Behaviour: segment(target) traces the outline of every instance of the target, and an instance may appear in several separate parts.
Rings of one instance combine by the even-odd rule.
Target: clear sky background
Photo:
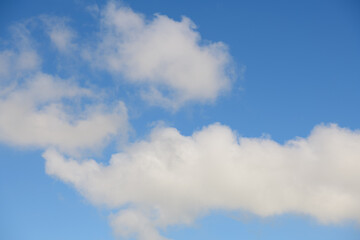
[[[335,221],[321,222],[321,218],[332,218],[325,212],[318,213],[312,206],[288,211],[280,207],[265,216],[261,216],[261,206],[268,204],[265,196],[255,208],[242,205],[234,207],[226,200],[221,207],[207,207],[197,213],[199,206],[192,208],[196,201],[177,205],[181,211],[196,212],[196,216],[186,215],[191,221],[187,224],[175,213],[165,220],[148,217],[147,207],[155,201],[163,212],[174,209],[161,201],[151,193],[138,200],[125,200],[126,204],[116,203],[111,207],[111,196],[98,194],[94,187],[101,179],[89,172],[88,167],[67,166],[55,161],[59,155],[82,162],[92,159],[107,166],[113,153],[122,152],[135,164],[144,164],[127,147],[134,145],[134,152],[146,152],[137,142],[143,140],[156,142],[148,137],[159,124],[161,129],[176,128],[181,135],[190,136],[196,131],[205,132],[204,127],[216,123],[227,126],[240,137],[272,140],[280,144],[297,137],[308,138],[315,126],[323,126],[324,138],[314,149],[333,137],[335,146],[346,146],[317,155],[324,165],[314,165],[315,173],[312,180],[327,174],[318,184],[330,188],[340,181],[343,187],[335,194],[346,193],[350,203],[360,199],[358,171],[360,164],[359,146],[360,110],[360,2],[351,0],[339,1],[195,1],[131,0],[116,5],[116,10],[125,7],[138,17],[141,13],[148,30],[143,39],[131,38],[133,33],[141,35],[143,30],[138,30],[129,16],[116,20],[109,9],[106,1],[49,1],[41,0],[27,1],[16,0],[0,2],[0,164],[0,238],[12,240],[71,239],[108,240],[126,235],[113,217],[127,208],[147,217],[142,223],[142,215],[136,215],[136,220],[127,214],[119,223],[132,230],[122,220],[144,226],[151,226],[159,231],[159,236],[148,229],[142,232],[134,226],[135,239],[152,240],[160,236],[176,240],[211,239],[317,239],[360,239],[360,204],[351,205],[341,201],[333,206],[345,209],[333,214]],[[163,23],[181,22],[185,24],[184,40],[167,45],[168,41],[163,42],[164,50],[185,46],[192,33],[198,33],[201,38],[189,51],[180,64],[190,63],[190,82],[180,86],[173,82],[172,77],[180,72],[170,67],[178,64],[175,59],[165,56],[160,68],[150,73],[138,69],[146,65],[135,61],[148,58],[149,63],[156,62],[152,57],[142,55],[141,47],[147,36],[170,35],[176,27],[152,24],[158,19],[154,14],[167,16]],[[62,119],[64,124],[39,127],[40,134],[31,122],[31,113],[38,113],[46,120]],[[126,183],[134,190],[123,190],[126,196],[144,190],[140,182],[143,176],[131,176]],[[115,56],[121,64],[112,66],[107,60],[118,45],[126,49],[134,46],[134,52]],[[50,84],[26,94],[40,72],[47,74]],[[101,186],[111,192],[123,193],[115,173],[114,181]],[[88,121],[89,130],[82,131],[66,127],[80,120]],[[198,56],[198,49],[208,49],[216,42],[222,42],[226,47],[213,46],[218,52]],[[124,22],[136,30],[129,30],[125,27],[113,30],[112,21]],[[336,155],[334,167],[339,173],[327,169],[327,160]],[[182,15],[192,20],[197,28],[189,28],[182,20]],[[165,97],[159,100],[149,93],[153,87]],[[340,126],[333,135],[326,135],[332,123]],[[296,177],[297,171],[287,165],[278,174],[288,171]],[[189,192],[179,190],[184,197],[197,194],[189,185]],[[258,190],[273,189],[276,196],[279,187],[270,185]],[[54,106],[54,112],[45,108],[53,102],[65,107]],[[13,108],[25,109],[23,115],[15,115]],[[274,153],[264,150],[261,160]],[[103,117],[107,120],[92,121],[94,115]],[[163,196],[164,201],[173,193],[170,189]],[[192,90],[198,80],[203,88]],[[127,110],[117,106],[117,101],[122,101]],[[170,76],[158,71],[169,68]],[[157,55],[161,50],[149,44]],[[27,108],[26,101],[34,101],[34,105]],[[49,95],[35,100],[47,90]],[[205,136],[205,149],[211,145]],[[19,102],[11,100],[14,95],[19,96]],[[219,164],[228,160],[225,153]],[[136,63],[127,65],[131,56]],[[228,83],[224,90],[219,86],[224,82]],[[91,91],[89,95],[82,92],[85,88]],[[51,126],[65,127],[55,131]],[[179,76],[174,82],[186,80]],[[131,45],[136,39],[140,45]],[[176,135],[174,143],[182,138]],[[239,188],[229,188],[231,193]],[[209,86],[215,86],[215,94]],[[223,62],[213,60],[225,58]],[[264,149],[259,142],[260,152]],[[69,85],[60,84],[71,81]],[[162,226],[157,220],[165,222]],[[204,74],[211,68],[209,75]],[[299,178],[306,176],[299,173]]]

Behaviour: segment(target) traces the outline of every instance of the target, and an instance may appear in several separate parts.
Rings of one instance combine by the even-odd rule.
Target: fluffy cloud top
[[[56,148],[63,152],[70,153],[75,153],[79,150],[90,149],[98,149],[110,135],[114,135],[120,132],[125,132],[127,127],[127,115],[125,105],[120,102],[113,107],[106,107],[101,104],[92,104],[84,107],[80,104],[75,102],[81,102],[81,98],[85,98],[92,99],[96,98],[93,92],[88,89],[82,88],[71,82],[42,73],[38,73],[33,76],[28,78],[21,85],[15,85],[0,93],[0,141],[19,146],[30,146],[46,148],[51,146]],[[71,104],[65,104],[66,101]]]
[[[143,15],[134,12],[129,8],[122,6],[118,6],[114,3],[110,3],[101,12],[101,40],[95,52],[87,51],[87,57],[100,67],[116,74],[121,73],[127,81],[144,85],[143,97],[152,104],[156,104],[175,109],[189,101],[198,101],[203,102],[215,100],[221,92],[230,88],[231,82],[231,60],[226,46],[222,42],[212,43],[204,42],[190,19],[184,17],[178,22],[158,13],[153,20],[146,20]]]
[[[249,138],[239,137],[227,127],[219,124],[214,124],[189,136],[183,136],[175,128],[156,128],[147,141],[141,141],[130,146],[124,152],[113,155],[107,167],[92,160],[79,162],[72,159],[66,159],[54,150],[49,150],[44,153],[47,173],[71,184],[95,205],[106,205],[112,208],[127,207],[112,216],[111,221],[117,233],[124,237],[136,236],[140,239],[151,240],[165,239],[156,230],[174,224],[190,224],[197,217],[213,209],[232,210],[245,210],[264,217],[285,213],[295,213],[311,215],[323,223],[333,223],[348,219],[352,219],[360,222],[360,132],[350,130],[333,125],[326,126],[322,125],[316,126],[308,138],[297,138],[282,145],[268,138]]]

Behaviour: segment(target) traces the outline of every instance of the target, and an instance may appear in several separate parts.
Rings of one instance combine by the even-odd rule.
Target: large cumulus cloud
[[[268,138],[251,138],[239,137],[228,127],[215,123],[189,136],[183,136],[175,128],[156,128],[147,140],[138,142],[128,147],[125,151],[112,156],[108,165],[102,165],[93,160],[78,161],[65,158],[54,150],[49,150],[44,153],[47,173],[72,185],[94,204],[107,206],[114,209],[128,206],[111,217],[114,228],[121,236],[128,237],[136,235],[141,239],[162,239],[156,229],[175,224],[190,224],[199,216],[215,209],[248,211],[263,217],[286,213],[298,213],[312,216],[322,223],[334,223],[349,219],[360,221],[360,157],[360,132],[338,127],[334,125],[317,125],[307,138],[295,138],[282,145]]]

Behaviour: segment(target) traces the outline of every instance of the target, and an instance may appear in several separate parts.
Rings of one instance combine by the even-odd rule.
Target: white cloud
[[[162,105],[168,108],[176,109],[188,101],[196,101],[205,102],[215,100],[221,92],[230,88],[231,82],[231,58],[225,45],[221,42],[211,43],[203,41],[194,24],[190,19],[183,17],[179,22],[157,13],[152,20],[146,20],[144,16],[134,12],[129,7],[118,6],[111,1],[101,12],[101,39],[96,51],[85,51],[84,56],[98,66],[115,74],[122,74],[125,80],[141,85],[144,90],[142,96],[152,104]]]
[[[0,84],[8,84],[11,79],[16,79],[21,77],[28,73],[32,72],[39,69],[41,61],[39,56],[37,54],[33,49],[21,49],[19,50],[5,50],[0,53]]]
[[[42,73],[41,68],[42,61],[35,48],[39,43],[32,33],[33,29],[39,27],[44,28],[59,51],[66,53],[77,46],[72,42],[75,34],[67,25],[67,19],[44,15],[15,24],[10,27],[12,39],[0,54],[0,142],[17,146],[43,148],[53,147],[64,153],[77,155],[86,151],[89,154],[101,149],[112,137],[126,137],[128,128],[127,115],[127,110],[124,103],[115,100],[106,106],[102,102],[103,98],[91,90],[80,87],[73,82],[50,75]],[[39,25],[39,19],[43,24]]]
[[[71,184],[95,205],[105,205],[119,212],[110,216],[111,224],[118,235],[127,238],[134,237],[145,240],[164,240],[158,230],[174,224],[192,224],[195,219],[212,210],[239,211],[248,211],[263,217],[286,213],[308,214],[324,223],[331,223],[351,219],[360,222],[360,132],[338,127],[334,125],[316,127],[307,139],[297,138],[281,145],[270,139],[239,137],[226,126],[215,124],[195,133],[191,136],[183,136],[175,128],[155,128],[149,139],[132,144],[121,153],[113,155],[107,166],[92,160],[77,161],[73,159],[66,159],[62,154],[79,155],[83,152],[91,152],[104,146],[110,137],[125,134],[128,128],[126,107],[121,101],[105,106],[95,92],[69,81],[40,72],[41,60],[34,48],[26,24],[19,24],[13,28],[16,46],[0,52],[0,142],[17,146],[27,147],[48,148],[44,155],[47,173]],[[84,55],[94,65],[140,87],[142,97],[149,103],[175,109],[190,101],[211,102],[231,87],[231,58],[225,45],[221,42],[213,43],[203,41],[192,21],[184,16],[179,22],[159,14],[150,20],[126,7],[110,2],[102,11],[94,6],[88,9],[94,16],[99,14],[101,29],[94,48],[83,50]],[[76,32],[69,27],[66,19],[46,16],[41,16],[46,32],[54,46],[63,54],[84,48],[79,42],[75,44]]]
[[[51,41],[58,50],[59,52],[64,53],[70,53],[74,51],[77,47],[77,46],[74,41],[76,37],[76,32],[71,28],[68,25],[69,20],[65,18],[61,18],[53,16],[44,15],[40,17],[40,18],[45,25],[46,29],[46,31]]]
[[[56,148],[65,153],[74,154],[86,149],[90,151],[101,148],[109,137],[121,133],[125,134],[127,129],[127,115],[125,106],[121,101],[112,107],[106,107],[100,103],[96,103],[96,95],[88,89],[82,88],[71,82],[42,73],[38,73],[33,76],[28,78],[21,85],[14,85],[1,93],[0,98],[0,141],[14,145],[46,148],[51,146]],[[81,98],[87,98],[90,103],[84,106],[81,102]],[[68,104],[63,101],[66,100]]]
[[[133,238],[147,240],[164,240],[167,238],[162,237],[156,229],[155,224],[149,216],[145,216],[143,212],[135,209],[126,209],[118,213],[110,216],[111,225],[113,228],[116,235],[119,235],[125,238]]]
[[[4,50],[0,52],[0,86],[3,87],[9,83],[9,81],[22,77],[26,74],[39,70],[41,63],[41,59],[34,48],[32,41],[30,37],[30,33],[25,24],[19,24],[12,25],[11,29],[12,37],[11,46]]]
[[[79,162],[72,159],[66,159],[54,150],[48,150],[42,155],[46,160],[46,172],[72,185],[94,204],[107,206],[114,209],[124,208],[110,218],[116,232],[123,237],[137,237],[144,240],[152,240],[165,239],[159,235],[158,229],[175,224],[190,224],[198,217],[212,210],[239,211],[247,211],[263,217],[287,213],[307,214],[314,217],[323,223],[336,223],[348,219],[360,222],[360,132],[332,125],[317,125],[308,138],[297,138],[282,145],[268,138],[251,138],[239,137],[227,127],[219,124],[213,124],[189,136],[183,136],[175,128],[156,128],[148,140],[138,142],[128,147],[124,152],[113,155],[108,165],[102,165],[93,160],[88,160]]]

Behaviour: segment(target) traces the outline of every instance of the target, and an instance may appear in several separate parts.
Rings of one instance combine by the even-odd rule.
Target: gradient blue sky
[[[355,0],[335,1],[331,0],[301,1],[198,1],[130,0],[123,3],[150,19],[157,12],[179,22],[184,15],[195,23],[202,38],[207,41],[225,43],[232,58],[237,74],[230,91],[221,95],[212,103],[189,102],[175,111],[149,105],[136,94],[137,88],[124,81],[115,82],[110,74],[102,70],[94,70],[87,64],[57,53],[40,28],[34,26],[31,34],[38,52],[42,59],[42,72],[70,79],[74,74],[80,85],[92,84],[104,90],[108,96],[104,101],[111,102],[121,99],[127,106],[131,128],[128,141],[135,142],[147,136],[156,122],[161,121],[166,125],[176,128],[182,135],[189,135],[207,125],[218,122],[229,127],[243,137],[260,137],[266,133],[279,143],[298,137],[307,137],[315,125],[334,123],[354,131],[360,127],[360,2]],[[103,206],[94,206],[73,187],[45,173],[44,147],[18,146],[2,139],[0,147],[0,238],[12,240],[74,239],[103,240],[116,239],[109,224],[108,214],[114,211]],[[342,239],[360,240],[360,225],[351,220],[339,223],[321,224],[312,216],[289,213],[263,218],[240,210],[236,213],[214,210],[196,220],[191,226],[175,225],[161,230],[162,235],[174,240],[225,239],[311,239],[321,240]],[[90,5],[104,6],[107,1],[92,1],[74,0],[52,1],[38,0],[28,1],[15,0],[0,2],[0,52],[12,45],[11,26],[43,14],[69,18],[68,25],[77,32],[78,39],[87,39],[96,32],[96,21],[85,8]],[[107,144],[102,151],[87,156],[105,164],[113,153],[118,151],[117,142],[113,141]],[[4,116],[8,112],[0,112]]]

